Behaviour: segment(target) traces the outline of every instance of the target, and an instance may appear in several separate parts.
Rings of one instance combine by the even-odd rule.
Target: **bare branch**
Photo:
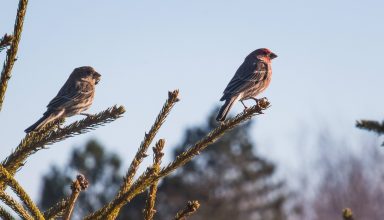
[[[193,214],[193,213],[197,211],[197,210],[200,206],[199,202],[197,201],[188,201],[187,206],[182,210],[177,213],[174,219],[175,220],[184,220],[189,216]]]
[[[0,207],[0,218],[4,220],[15,220],[15,218],[6,210],[2,207]]]
[[[11,45],[13,37],[11,36],[13,35],[9,35],[5,34],[1,39],[0,37],[0,52],[7,47]]]
[[[89,184],[85,177],[83,175],[79,174],[76,179],[72,184],[71,187],[72,193],[69,200],[67,208],[64,215],[63,220],[70,220],[74,207],[76,201],[81,191],[85,190],[88,186]]]

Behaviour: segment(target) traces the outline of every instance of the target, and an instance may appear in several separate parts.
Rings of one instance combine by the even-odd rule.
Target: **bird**
[[[220,101],[226,101],[220,109],[218,114],[216,120],[221,122],[224,121],[233,104],[239,101],[243,104],[244,108],[247,109],[247,106],[243,103],[244,100],[252,99],[256,101],[256,105],[258,103],[258,99],[256,99],[256,96],[265,90],[269,85],[271,80],[272,74],[271,60],[278,56],[270,50],[266,48],[260,48],[252,52],[246,57],[244,61],[237,70],[235,74],[228,84],[223,93],[223,95]]]
[[[33,131],[38,131],[50,122],[56,121],[56,120],[72,116],[77,114],[81,114],[87,116],[91,116],[88,114],[83,112],[87,110],[91,105],[93,101],[95,92],[95,85],[99,83],[101,75],[97,72],[92,67],[88,66],[83,66],[74,69],[65,83],[61,88],[55,97],[51,100],[47,106],[47,110],[39,120],[25,130],[26,134]]]

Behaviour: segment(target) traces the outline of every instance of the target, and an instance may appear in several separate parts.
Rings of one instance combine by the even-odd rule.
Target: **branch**
[[[370,131],[372,131],[380,135],[384,134],[384,120],[380,125],[380,122],[369,120],[361,120],[356,122],[356,127],[358,127],[358,128]],[[384,146],[384,143],[381,145]]]
[[[175,104],[175,103],[179,101],[178,95],[179,93],[178,89],[168,93],[168,98],[162,108],[150,130],[148,134],[146,133],[142,142],[134,158],[131,163],[127,173],[124,178],[123,183],[117,195],[121,196],[129,190],[132,185],[133,179],[136,173],[139,166],[143,160],[147,155],[146,153],[149,147],[161,126],[162,126],[166,118]],[[118,214],[119,209],[113,212]],[[112,215],[109,219],[115,219]]]
[[[102,219],[103,216],[106,216],[113,212],[114,212],[130,201],[134,197],[138,194],[144,191],[145,189],[156,181],[168,175],[176,169],[184,165],[191,160],[203,150],[207,147],[215,142],[228,131],[237,126],[241,123],[248,120],[254,116],[257,115],[263,114],[263,110],[267,109],[270,105],[266,99],[261,99],[258,104],[237,115],[235,118],[226,120],[219,126],[213,130],[202,139],[189,148],[181,154],[171,163],[160,171],[158,175],[156,176],[151,175],[151,172],[147,170],[145,173],[140,176],[132,186],[129,191],[121,195],[117,195],[111,202],[92,214],[88,215],[85,219]]]
[[[35,219],[44,220],[44,218],[42,214],[35,204],[31,199],[27,193],[25,191],[13,177],[5,168],[0,165],[0,176],[3,181],[10,186],[15,193],[25,205],[35,218]]]
[[[9,35],[5,34],[1,39],[0,37],[0,52],[7,47],[11,45],[13,37],[11,36],[13,35]]]
[[[50,129],[39,132],[32,132],[27,134],[26,136],[17,147],[16,150],[3,161],[2,164],[8,171],[12,175],[14,175],[18,169],[22,167],[26,159],[31,155],[42,149],[47,148],[44,146],[55,143],[74,136],[88,132],[95,129],[99,126],[109,123],[121,117],[125,110],[123,106],[118,107],[114,106],[106,110],[94,115],[88,117],[82,120],[73,123],[61,129],[55,130]]]
[[[15,220],[15,218],[6,210],[2,207],[0,207],[0,218],[4,220]]]
[[[48,210],[44,212],[44,215],[45,219],[52,219],[56,217],[61,216],[66,208],[69,204],[70,197],[63,199],[57,203],[52,207],[48,209]]]
[[[88,186],[89,184],[85,177],[83,175],[79,174],[77,177],[77,179],[72,183],[71,187],[72,193],[70,197],[69,203],[64,215],[63,220],[70,220],[74,207],[76,201],[81,191],[85,190]]]
[[[147,220],[152,220],[156,211],[154,208],[155,207],[155,203],[157,190],[158,181],[155,181],[150,187],[148,194],[148,197],[146,201],[146,206],[144,210],[144,219]],[[154,159],[152,169],[153,175],[157,176],[160,170],[160,168],[161,160],[164,154],[162,151],[164,147],[165,141],[164,139],[160,139],[156,144],[156,145],[153,149],[154,155]]]
[[[174,219],[175,220],[185,220],[186,218],[187,217],[191,215],[195,212],[196,212],[200,205],[198,201],[188,201],[187,206],[182,210],[177,213]]]
[[[23,24],[27,6],[28,2],[28,0],[20,0],[19,2],[16,19],[14,27],[13,38],[10,49],[7,52],[6,60],[5,60],[1,74],[0,83],[0,111],[1,111],[8,82],[11,77],[11,73],[14,63],[15,62],[22,30],[23,28]]]
[[[380,134],[378,135],[384,134],[384,121],[380,124],[379,122],[370,120],[361,120],[356,122],[356,127],[370,131],[377,132],[375,133]]]
[[[33,220],[33,219],[27,212],[24,208],[24,207],[11,197],[4,192],[5,191],[0,191],[0,200],[1,200],[13,210],[23,219],[28,220]]]
[[[344,210],[343,208],[342,214],[343,220],[354,220],[353,214],[351,209],[347,208],[345,208]]]

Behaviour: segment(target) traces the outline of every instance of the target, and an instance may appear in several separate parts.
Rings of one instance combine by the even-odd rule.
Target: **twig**
[[[45,219],[51,219],[57,217],[62,216],[62,215],[69,203],[70,197],[63,199],[50,208],[46,211],[45,210],[44,215]]]
[[[177,213],[174,219],[175,220],[184,220],[189,216],[193,214],[193,213],[197,211],[197,210],[200,206],[199,202],[197,201],[188,201],[187,206],[182,210]]]
[[[342,214],[343,220],[354,220],[353,214],[351,209],[349,208],[345,208],[344,210],[343,208]]]
[[[97,114],[75,122],[61,129],[56,130],[48,129],[47,131],[39,132],[32,132],[26,135],[26,136],[17,147],[16,150],[3,161],[2,164],[8,171],[10,174],[14,175],[18,169],[19,169],[23,166],[24,162],[29,156],[42,149],[46,148],[45,146],[58,142],[70,137],[88,132],[95,129],[97,127],[113,121],[121,117],[125,110],[123,106],[117,107],[115,106],[108,109]]]
[[[83,175],[79,174],[76,179],[72,184],[71,187],[72,193],[70,197],[69,203],[64,215],[63,219],[66,220],[70,220],[74,207],[76,201],[81,191],[85,190],[88,186],[89,184],[85,177]]]
[[[11,197],[4,192],[5,191],[0,191],[0,200],[1,200],[13,210],[23,219],[28,220],[33,220],[33,219],[27,212],[24,208],[24,207]]]
[[[11,45],[13,37],[11,36],[13,35],[9,35],[5,34],[1,39],[0,37],[0,52],[7,47]]]
[[[149,132],[145,134],[144,139],[141,144],[134,158],[131,163],[127,173],[124,178],[123,183],[118,193],[121,196],[128,191],[132,184],[133,179],[136,173],[139,166],[143,160],[147,155],[146,153],[149,147],[161,126],[162,126],[166,118],[175,104],[175,103],[179,101],[179,93],[178,89],[168,93],[168,98],[162,108],[156,119]],[[115,209],[114,213],[118,213],[120,211]],[[114,219],[116,217],[110,216],[109,220],[110,219]]]
[[[7,220],[15,220],[15,218],[6,210],[2,207],[0,207],[0,219]]]
[[[381,123],[376,121],[368,120],[361,120],[356,122],[356,127],[366,130],[375,132],[376,133],[379,135],[380,135],[384,134],[384,121]],[[381,145],[384,146],[384,143]]]
[[[261,99],[258,104],[252,107],[247,109],[247,111],[241,113],[234,118],[224,121],[220,126],[213,130],[202,139],[196,143],[181,154],[171,163],[167,166],[161,170],[157,176],[153,176],[148,170],[137,179],[128,192],[127,192],[122,195],[118,195],[109,203],[97,211],[89,215],[84,219],[104,219],[101,217],[110,215],[110,213],[114,213],[113,216],[117,215],[115,212],[124,205],[128,202],[134,197],[156,181],[168,175],[176,169],[184,165],[191,160],[203,150],[210,145],[216,141],[229,130],[237,126],[241,123],[253,117],[253,116],[263,114],[263,110],[267,109],[269,107],[269,103],[266,99]]]
[[[20,0],[19,2],[16,19],[14,27],[13,38],[10,49],[8,49],[6,59],[3,65],[3,68],[1,73],[0,94],[0,112],[2,109],[5,93],[7,88],[8,82],[11,77],[11,73],[14,63],[15,62],[22,30],[23,28],[24,19],[27,7],[28,1],[29,0]]]
[[[158,181],[155,181],[150,187],[148,194],[148,197],[146,201],[146,206],[144,210],[144,219],[147,220],[152,220],[156,211],[154,208],[155,206],[155,202],[156,198]],[[154,155],[154,159],[152,168],[153,174],[157,176],[160,169],[161,160],[164,154],[162,151],[164,147],[165,141],[164,139],[160,139],[156,144],[156,145],[153,149]]]
[[[15,193],[25,205],[35,218],[35,219],[44,220],[44,218],[42,214],[38,208],[25,191],[13,177],[5,168],[0,165],[0,176],[3,181],[10,186]]]

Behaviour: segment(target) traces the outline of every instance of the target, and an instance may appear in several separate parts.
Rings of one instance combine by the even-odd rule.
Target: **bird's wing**
[[[47,106],[48,109],[55,109],[62,108],[82,97],[85,94],[92,92],[92,88],[90,84],[88,83],[73,83],[66,82],[55,97],[53,98]]]
[[[238,94],[244,91],[248,88],[253,86],[262,80],[267,76],[268,69],[268,65],[265,63],[261,61],[257,61],[253,63],[248,63],[244,62],[239,68],[236,72],[234,76],[229,83],[225,89],[223,93],[224,93],[222,99],[221,97],[221,101],[225,100],[228,98]]]

